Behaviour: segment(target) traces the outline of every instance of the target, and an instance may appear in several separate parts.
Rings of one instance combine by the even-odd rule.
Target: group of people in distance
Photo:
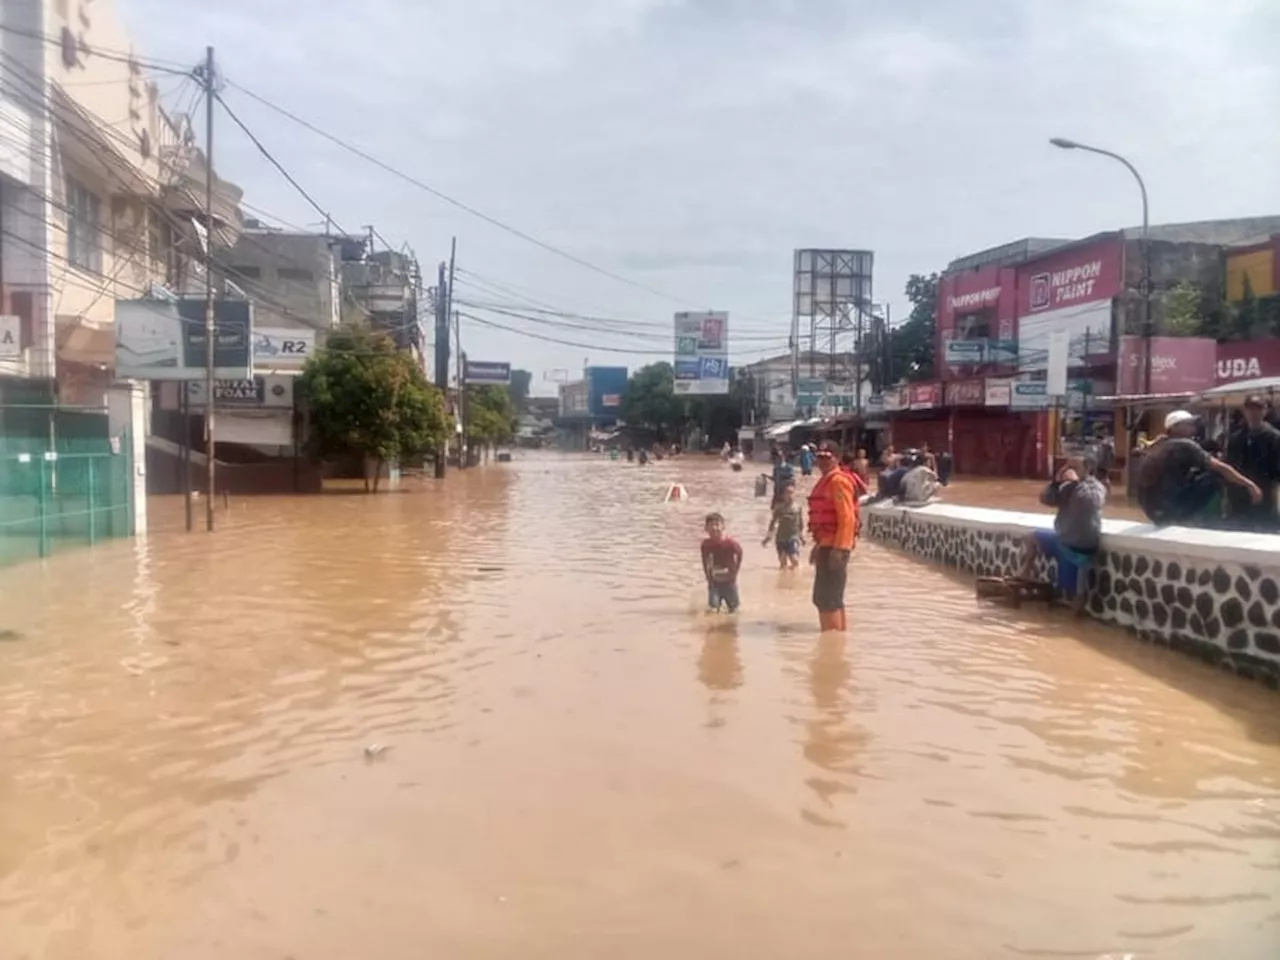
[[[802,472],[816,468],[820,475],[808,497],[808,524],[796,497],[795,469],[787,452],[775,450],[773,458],[771,518],[763,544],[773,542],[781,570],[796,570],[799,566],[801,548],[811,541],[809,560],[815,571],[812,597],[822,631],[846,631],[845,596],[848,565],[860,531],[859,498],[867,493],[866,481],[848,464],[842,462],[834,446],[824,443],[800,452]],[[713,512],[705,517],[706,538],[701,543],[701,557],[708,590],[708,609],[735,612],[741,605],[737,582],[743,556],[741,544],[727,533],[723,515]]]

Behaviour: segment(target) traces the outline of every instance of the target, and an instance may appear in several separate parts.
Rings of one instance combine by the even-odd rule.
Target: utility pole
[[[446,282],[446,264],[442,261],[438,267],[438,278],[435,293],[435,338],[436,342],[435,363],[435,383],[447,399],[448,390],[450,335],[448,320]],[[446,474],[447,437],[437,450],[435,466],[435,479],[444,479]]]
[[[459,445],[459,468],[465,468],[467,464],[466,435],[465,422],[466,410],[465,387],[465,354],[461,346],[460,329],[460,312],[455,310],[453,314],[455,340],[457,347],[456,372],[458,396],[457,411],[458,424],[460,428],[458,435]]]
[[[214,385],[216,342],[212,248],[214,238],[213,215],[213,157],[215,77],[214,72],[214,47],[207,47],[204,74],[206,117],[206,179],[205,202],[206,236],[204,263],[206,277],[205,306],[206,362],[205,382],[206,396],[205,427],[207,478],[206,504],[206,531],[213,532],[215,528],[215,459],[216,455]]]
[[[443,319],[445,336],[448,340],[450,315],[454,316],[455,332],[460,334],[456,314],[453,307],[453,291],[455,275],[457,240],[455,235],[451,239],[444,317]],[[456,386],[457,394],[456,413],[458,425],[462,424],[463,386],[463,376],[460,335],[456,338],[457,352],[457,381]],[[463,434],[457,434],[459,450],[459,468],[465,468],[463,452]]]

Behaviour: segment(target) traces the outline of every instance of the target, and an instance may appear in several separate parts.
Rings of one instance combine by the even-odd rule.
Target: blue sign
[[[701,313],[684,312],[676,314],[674,320],[674,350],[675,392],[681,395],[704,395],[727,394],[729,387],[729,373],[727,335],[728,313],[714,311]]]
[[[510,383],[511,377],[511,367],[509,363],[472,361],[467,360],[464,367],[464,379],[467,384],[481,384],[506,385]]]

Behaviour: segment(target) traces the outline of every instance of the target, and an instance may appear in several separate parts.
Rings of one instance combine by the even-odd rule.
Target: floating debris
[[[387,752],[390,748],[389,746],[375,743],[364,746],[364,754],[367,760],[372,760],[378,758]]]

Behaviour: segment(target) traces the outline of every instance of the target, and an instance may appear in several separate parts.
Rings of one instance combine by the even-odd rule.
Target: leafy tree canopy
[[[517,416],[508,387],[486,385],[467,387],[466,406],[464,414],[468,439],[472,445],[493,445],[509,441],[515,432]]]
[[[912,309],[906,321],[894,328],[892,332],[891,361],[893,378],[911,381],[923,381],[935,378],[936,324],[939,276],[936,272],[930,275],[912,274],[905,285],[905,294],[912,304]]]
[[[410,353],[398,350],[389,336],[354,323],[332,333],[323,347],[312,353],[299,379],[299,390],[310,412],[310,449],[319,458],[350,456],[374,461],[379,471],[383,462],[416,456],[434,451],[448,435],[443,395],[430,383]]]

